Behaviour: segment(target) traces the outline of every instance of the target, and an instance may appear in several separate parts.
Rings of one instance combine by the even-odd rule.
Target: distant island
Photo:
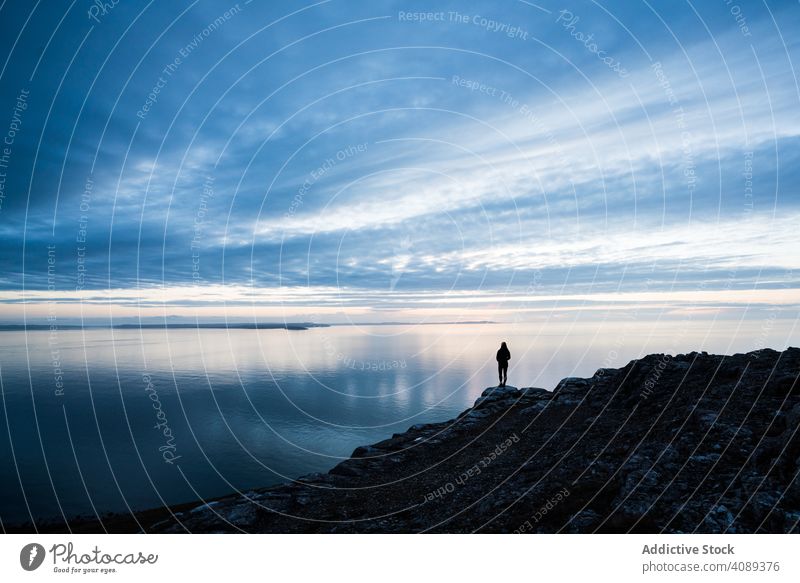
[[[100,324],[57,324],[56,329],[61,330],[118,329],[198,329],[263,330],[270,329],[307,330],[311,328],[341,326],[381,326],[456,325],[494,324],[498,322],[485,320],[481,321],[425,322],[353,322],[335,323],[293,322],[284,323],[278,322],[219,322],[203,323],[181,322],[149,323],[129,323],[108,325]],[[48,331],[53,329],[50,324],[33,324],[0,324],[0,331]]]
[[[473,406],[452,420],[413,426],[378,443],[361,447],[327,473],[311,474],[285,484],[218,498],[140,512],[71,520],[70,524],[55,523],[6,527],[9,532],[107,532],[438,533],[490,532],[507,533],[798,533],[800,520],[800,348],[790,348],[782,352],[767,349],[729,356],[693,352],[679,355],[653,354],[631,362],[619,369],[601,368],[590,378],[564,378],[552,391],[539,388],[489,387]]]
[[[185,323],[135,324],[95,325],[57,325],[58,330],[107,329],[232,329],[239,329],[243,330],[252,329],[275,329],[298,330],[307,330],[313,327],[327,327],[329,324],[307,323],[234,323]],[[52,330],[51,326],[46,324],[1,324],[0,331],[27,331]]]

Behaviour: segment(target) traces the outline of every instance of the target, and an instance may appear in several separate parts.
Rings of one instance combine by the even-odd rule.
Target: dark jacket
[[[511,358],[510,351],[506,348],[500,348],[497,352],[496,357],[497,362],[508,362]]]

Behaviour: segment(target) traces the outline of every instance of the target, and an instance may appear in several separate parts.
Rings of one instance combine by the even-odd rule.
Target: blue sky
[[[799,283],[800,90],[797,77],[800,7],[797,2],[469,2],[134,2],[122,0],[101,10],[94,2],[3,2],[0,12],[3,52],[0,130],[7,146],[0,211],[0,320],[155,317],[338,321],[524,319],[581,311],[592,317],[641,305],[660,314],[748,315],[775,309],[796,319]]]

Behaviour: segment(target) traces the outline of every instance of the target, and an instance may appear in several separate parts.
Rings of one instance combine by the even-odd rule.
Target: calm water
[[[509,385],[551,388],[564,376],[590,376],[599,366],[621,366],[631,359],[652,352],[684,352],[697,349],[721,353],[743,352],[768,345],[779,349],[798,343],[792,322],[763,320],[746,323],[722,322],[714,326],[671,323],[522,324],[335,327],[298,331],[272,330],[109,330],[59,331],[51,344],[49,332],[0,332],[0,375],[2,394],[0,421],[0,519],[6,523],[41,517],[139,509],[182,502],[280,482],[310,472],[328,470],[358,445],[379,441],[414,424],[448,419],[470,406],[485,387],[495,384],[494,353],[500,340],[507,340],[513,356],[509,373]]]

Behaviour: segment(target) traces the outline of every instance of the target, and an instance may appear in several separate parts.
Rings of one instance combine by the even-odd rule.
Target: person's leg
[[[502,386],[503,382],[503,366],[501,362],[498,362],[498,370],[499,382],[499,386]]]
[[[502,371],[501,386],[505,386],[507,381],[507,377],[508,363],[504,363],[501,367]]]

